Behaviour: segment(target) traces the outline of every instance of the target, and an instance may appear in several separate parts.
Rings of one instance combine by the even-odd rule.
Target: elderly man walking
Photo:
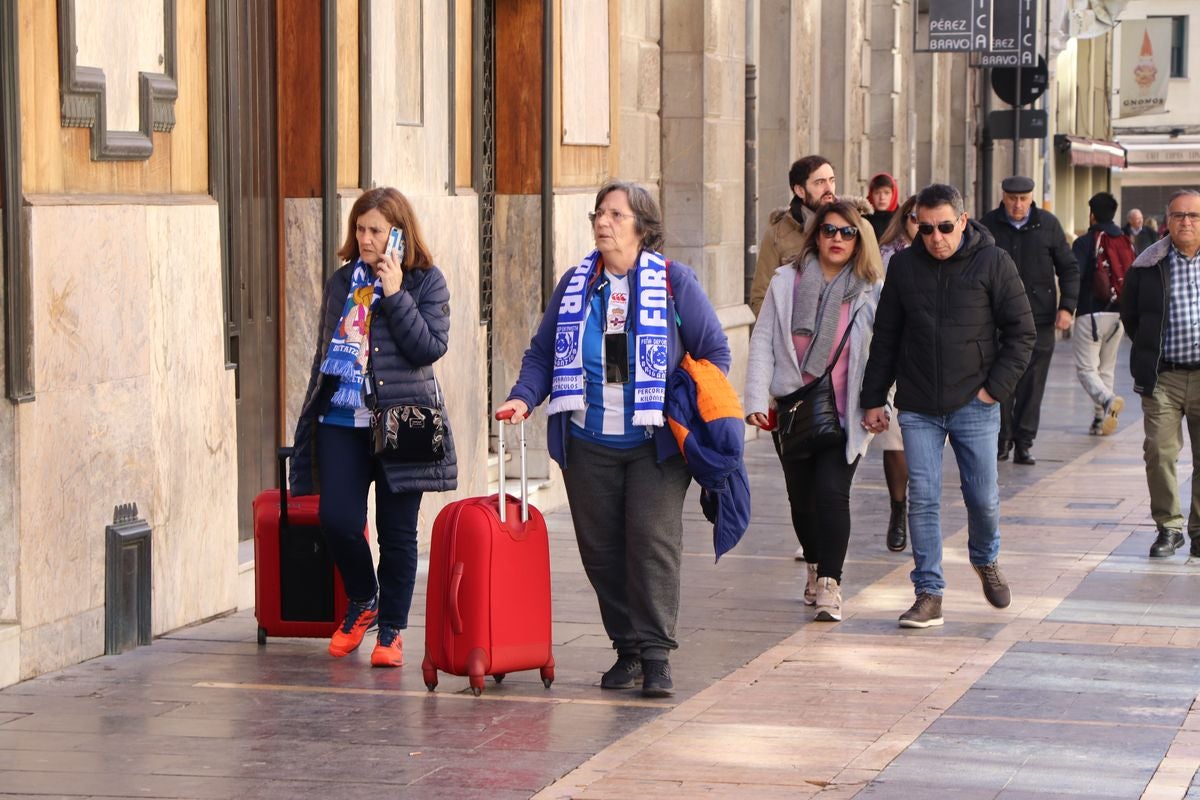
[[[1037,333],[1033,354],[1012,398],[1003,405],[998,443],[998,460],[1005,460],[1014,446],[1013,463],[1027,465],[1036,464],[1031,449],[1040,425],[1040,410],[1055,344],[1055,329],[1065,331],[1071,327],[1079,289],[1078,267],[1060,223],[1054,215],[1036,206],[1032,199],[1034,180],[1025,176],[1013,176],[1003,180],[1001,186],[1003,194],[1001,206],[986,213],[981,220],[995,238],[996,245],[1007,252],[1015,263],[1026,290]]]
[[[942,624],[943,571],[940,517],[943,451],[948,438],[957,460],[968,517],[968,552],[988,602],[996,608],[1008,607],[1012,594],[999,566],[999,497],[995,444],[1000,424],[1000,402],[1012,394],[1029,360],[1036,336],[1026,293],[1011,258],[995,244],[985,226],[968,219],[960,192],[950,185],[934,184],[918,193],[915,208],[919,237],[890,261],[875,321],[874,334],[860,396],[864,427],[875,434],[888,428],[887,394],[893,382],[909,470],[909,528],[914,564],[911,574],[916,596],[913,606],[899,617],[900,627],[924,628]]]
[[[1184,525],[1176,475],[1176,462],[1182,446],[1182,419],[1187,418],[1193,456],[1193,473],[1187,531],[1191,538],[1190,555],[1200,557],[1200,415],[1200,293],[1196,288],[1200,283],[1200,192],[1185,188],[1171,195],[1167,213],[1168,236],[1147,248],[1137,257],[1128,273],[1121,301],[1121,320],[1132,343],[1130,365],[1135,391],[1141,396],[1145,435],[1143,450],[1153,520],[1159,533],[1148,554],[1153,558],[1169,557],[1184,544]]]

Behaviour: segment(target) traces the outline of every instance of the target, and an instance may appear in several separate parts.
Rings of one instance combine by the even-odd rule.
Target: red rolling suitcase
[[[331,636],[347,611],[348,599],[319,525],[319,497],[315,495],[293,498],[283,488],[287,486],[286,460],[291,454],[291,448],[279,448],[279,488],[262,491],[253,501],[255,568],[255,613],[258,624],[258,644],[265,644],[268,636],[324,638]]]
[[[538,669],[547,689],[554,680],[551,632],[551,592],[548,536],[543,514],[528,505],[523,422],[521,428],[521,499],[498,495],[465,499],[445,506],[434,521],[427,592],[425,651],[422,667],[424,681],[430,692],[437,686],[437,671],[468,677],[474,695],[482,693],[485,674],[500,682],[508,672]],[[499,439],[500,487],[505,486],[503,428]]]

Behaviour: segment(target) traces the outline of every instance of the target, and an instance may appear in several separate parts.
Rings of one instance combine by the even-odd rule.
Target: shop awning
[[[1067,154],[1070,165],[1088,167],[1117,167],[1124,168],[1126,164],[1126,150],[1117,142],[1063,134],[1057,134],[1054,138],[1055,148],[1058,152]]]

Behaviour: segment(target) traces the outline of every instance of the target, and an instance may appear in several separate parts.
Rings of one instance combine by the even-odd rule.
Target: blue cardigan
[[[685,351],[697,359],[706,359],[727,372],[731,362],[731,354],[726,336],[712,305],[692,268],[671,260],[668,264],[669,286],[668,311],[679,323],[671,327],[668,339],[668,376],[680,362]],[[554,358],[554,341],[557,328],[557,309],[574,270],[569,270],[560,280],[523,358],[519,376],[507,399],[520,399],[532,410],[546,399],[550,392]],[[547,442],[550,455],[561,467],[565,467],[570,413],[553,414],[548,423]],[[678,445],[665,424],[655,431],[654,439],[659,462],[680,454]],[[633,319],[637,312],[637,293],[631,293],[628,316]],[[587,291],[587,302],[591,300],[598,282],[592,280]]]

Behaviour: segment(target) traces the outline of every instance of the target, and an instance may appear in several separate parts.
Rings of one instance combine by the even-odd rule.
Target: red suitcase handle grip
[[[450,588],[450,603],[451,627],[454,634],[459,635],[463,634],[463,626],[461,614],[459,606],[459,592],[462,581],[464,566],[463,562],[459,562],[454,565]]]

